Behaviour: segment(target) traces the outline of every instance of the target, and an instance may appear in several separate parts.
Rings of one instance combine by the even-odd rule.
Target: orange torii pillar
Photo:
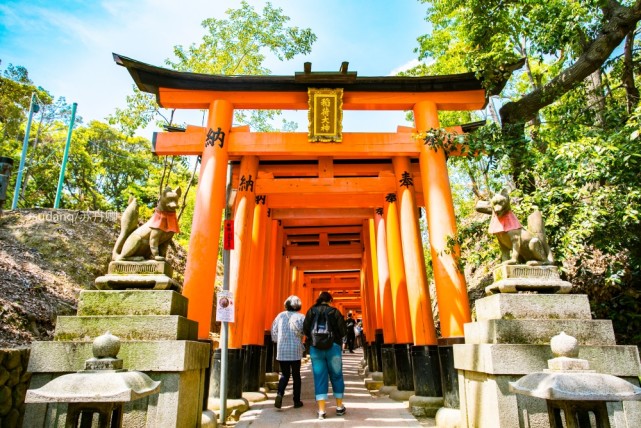
[[[315,302],[311,285],[311,281],[305,273],[304,277],[303,288],[300,296],[302,304],[301,311],[302,314],[306,314],[307,311]]]
[[[271,218],[271,210],[267,207],[266,216],[264,247],[262,262],[263,262],[261,282],[263,288],[262,303],[263,301],[262,318],[264,324],[270,310],[268,299],[271,294],[270,269],[271,252],[273,247],[272,243],[275,239],[274,222]],[[261,332],[259,327],[257,333],[258,337],[262,337],[262,341],[261,363],[261,373],[259,381],[261,386],[265,384],[265,374],[267,371],[268,358],[272,358],[270,349],[271,347],[271,340],[270,323],[269,327]],[[271,372],[271,361],[270,366],[269,372]]]
[[[368,366],[371,372],[380,372],[380,360],[377,360],[376,339],[375,332],[380,329],[382,337],[382,322],[379,324],[380,315],[377,310],[378,272],[376,252],[375,227],[374,219],[368,219],[363,222],[363,230],[365,253],[365,257],[367,261],[367,279],[365,293],[367,305],[367,329],[363,331],[366,332],[364,346],[367,351],[367,358]],[[365,322],[363,326],[365,329]]]
[[[280,295],[278,300],[279,308],[283,308],[283,303],[289,295],[292,285],[292,269],[291,260],[289,256],[284,256],[283,259],[282,277],[281,280]]]
[[[297,284],[298,280],[298,273],[297,268],[294,264],[292,267],[290,262],[290,269],[288,287],[288,293],[286,298],[296,293]]]
[[[296,267],[295,281],[294,288],[291,294],[294,295],[298,296],[300,298],[301,293],[302,293],[304,281],[304,271],[301,270]]]
[[[263,276],[265,291],[265,312],[263,315],[263,324],[264,333],[266,335],[271,326],[271,320],[272,310],[271,308],[273,301],[272,291],[273,283],[270,279],[273,275],[273,255],[274,247],[276,242],[277,222],[269,218],[267,226],[268,230],[265,241],[265,253],[263,273],[264,277]]]
[[[271,228],[269,245],[267,249],[265,272],[266,289],[265,302],[266,310],[264,316],[264,331],[266,336],[270,334],[271,324],[277,313],[275,306],[276,297],[275,296],[275,279],[277,250],[279,233],[277,220],[271,220],[270,227]]]
[[[264,302],[266,292],[263,280],[264,274],[263,270],[266,253],[264,250],[265,246],[268,217],[268,211],[265,203],[267,195],[256,195],[254,208],[249,268],[248,286],[252,291],[246,302],[248,312],[245,317],[243,332],[243,343],[245,347],[245,364],[242,390],[248,392],[258,392],[262,383],[260,379],[264,379],[264,332],[262,328],[266,312]]]
[[[454,210],[445,155],[442,149],[434,150],[419,142],[420,146],[419,160],[426,209],[433,268],[442,337],[439,341],[439,355],[441,363],[443,396],[445,406],[451,408],[459,408],[458,380],[453,359],[453,344],[464,342],[464,324],[471,321],[469,303],[464,275],[459,268],[460,249],[456,241],[457,234]],[[414,105],[414,114],[417,133],[439,128],[438,110],[434,102],[423,101]]]
[[[198,338],[207,341],[209,337],[214,297],[214,292],[222,215],[226,202],[226,178],[228,162],[228,145],[224,141],[224,137],[230,134],[233,112],[233,106],[228,101],[218,100],[210,103],[207,127],[211,130],[220,129],[223,141],[212,140],[212,145],[208,139],[203,150],[190,238],[188,251],[189,255],[185,271],[183,295],[189,299],[188,318],[198,322]]]
[[[271,234],[268,255],[268,265],[266,271],[266,282],[267,286],[266,305],[266,311],[264,319],[264,327],[266,342],[266,372],[273,372],[277,370],[275,366],[276,351],[275,344],[271,340],[271,325],[276,316],[279,312],[277,308],[279,288],[279,283],[277,279],[280,275],[280,271],[282,252],[282,242],[283,234],[278,220],[272,220],[271,225]]]
[[[272,311],[272,321],[275,317],[275,316],[283,310],[283,300],[281,299],[283,279],[283,271],[285,268],[285,257],[283,254],[283,248],[285,241],[285,236],[283,228],[280,221],[278,221],[278,226],[276,238],[277,240],[274,256],[274,268],[273,277],[269,280],[274,282],[273,289],[273,297],[271,309]]]
[[[370,322],[367,291],[370,273],[369,264],[370,262],[367,257],[368,250],[364,249],[361,255],[361,266],[359,278],[359,287],[361,304],[360,313],[353,311],[355,321],[360,315],[362,326],[361,334],[370,330]],[[364,358],[367,359],[367,355],[364,351]],[[366,233],[364,229],[363,234]]]
[[[382,296],[380,288],[381,280],[380,282],[379,260],[377,231],[378,225],[378,221],[381,217],[383,209],[379,208],[376,211],[377,214],[380,209],[381,215],[376,214],[374,218],[370,219],[369,226],[370,245],[372,248],[372,265],[376,272],[374,280],[374,300],[376,315],[376,328],[373,339],[375,346],[374,350],[376,363],[376,371],[382,372],[382,357],[381,352],[384,341],[383,334],[384,325],[382,307]]]
[[[388,262],[385,218],[383,218],[383,208],[378,208],[376,212],[375,220],[376,224],[377,261],[379,276],[379,290],[381,305],[381,311],[383,323],[383,342],[381,346],[381,367],[383,374],[383,381],[385,386],[391,386],[396,384],[396,374],[394,350],[394,344],[396,341],[394,312]]]
[[[203,150],[194,210],[188,251],[189,255],[185,271],[183,294],[188,300],[188,318],[198,322],[198,339],[208,340],[212,321],[212,316],[222,214],[226,204],[226,185],[228,162],[228,143],[225,145],[225,136],[229,136],[232,124],[233,108],[229,101],[217,100],[210,103],[207,126],[212,134],[214,129],[220,130],[216,139],[208,136]],[[212,362],[209,397],[217,397],[220,393],[221,358],[220,349],[218,348]]]
[[[244,363],[243,340],[243,330],[251,326],[255,300],[246,297],[251,293],[251,287],[248,281],[249,275],[248,265],[250,260],[252,227],[255,199],[255,181],[258,163],[258,158],[254,156],[245,156],[241,160],[234,216],[234,249],[230,251],[230,269],[229,273],[230,289],[233,293],[235,304],[235,322],[229,324],[229,347],[228,351],[229,371],[237,376],[234,381],[229,382],[228,398],[235,399],[242,399],[242,384]],[[259,324],[254,324],[254,328]]]
[[[373,272],[373,278],[374,284],[373,288],[374,292],[374,297],[373,301],[376,317],[375,322],[376,330],[380,329],[382,335],[383,322],[381,308],[381,296],[379,292],[379,279],[377,247],[377,226],[375,218],[368,219],[368,233],[370,250],[371,264]]]
[[[396,342],[394,346],[396,370],[396,385],[399,391],[414,391],[412,366],[411,364],[412,326],[409,311],[409,305],[407,287],[401,240],[398,208],[396,202],[398,196],[394,193],[390,193],[385,196],[384,215],[386,226],[387,252],[393,301],[396,332]]]
[[[366,353],[367,346],[363,339],[364,332],[369,331],[369,315],[367,290],[368,284],[368,269],[367,265],[368,263],[365,252],[362,255],[362,266],[360,274],[360,283],[361,307],[360,314],[355,313],[354,318],[356,321],[360,315],[361,321],[361,334],[355,338],[355,347],[362,343],[364,358],[367,362],[367,351]]]
[[[413,178],[410,172],[410,161],[408,157],[393,157],[394,170],[397,181],[397,192],[403,255],[408,293],[414,345],[411,351],[414,383],[416,396],[425,397],[420,399],[420,407],[424,409],[433,408],[432,416],[442,405],[442,395],[440,366],[436,332],[434,324],[423,252]],[[413,405],[411,397],[409,407],[418,407]],[[439,397],[427,400],[426,397]]]
[[[336,300],[337,299],[334,299],[332,304],[336,307],[343,316],[344,317],[346,317],[345,309],[343,303],[339,301],[338,303]],[[331,292],[332,296],[334,296],[334,294],[335,293]]]
[[[374,333],[376,330],[376,316],[375,299],[374,295],[375,291],[375,284],[378,280],[376,270],[373,264],[376,259],[371,256],[370,251],[366,251],[366,255],[368,262],[366,274],[365,293],[365,303],[364,308],[366,309],[367,325],[363,324],[361,343],[366,353],[367,364],[371,371],[375,372],[379,371],[376,358],[375,337]]]

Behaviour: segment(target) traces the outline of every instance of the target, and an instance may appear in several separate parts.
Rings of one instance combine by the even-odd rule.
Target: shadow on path
[[[408,402],[397,402],[386,396],[378,396],[369,392],[365,387],[363,379],[358,375],[358,368],[363,357],[361,348],[353,354],[343,354],[343,369],[346,388],[344,402],[347,412],[343,417],[336,416],[335,400],[331,394],[331,382],[330,386],[330,395],[327,405],[327,418],[323,420],[317,420],[317,409],[314,397],[314,389],[311,368],[311,362],[303,365],[301,369],[302,381],[302,389],[301,398],[304,403],[302,408],[294,409],[293,404],[291,379],[283,399],[282,408],[277,410],[274,406],[275,391],[268,392],[268,400],[252,404],[249,410],[242,415],[234,427],[301,427],[311,424],[320,424],[336,427],[362,428],[371,427],[410,427],[435,426],[429,421],[419,421],[408,411]]]

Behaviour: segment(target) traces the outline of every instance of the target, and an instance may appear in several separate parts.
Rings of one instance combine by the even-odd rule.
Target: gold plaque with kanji
[[[342,98],[343,92],[343,88],[333,89],[325,89],[309,88],[308,91],[309,113],[308,112],[309,125],[308,140],[311,142],[342,142],[342,111],[343,103]]]

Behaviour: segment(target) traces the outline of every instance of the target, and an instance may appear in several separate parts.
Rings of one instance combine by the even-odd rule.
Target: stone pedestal
[[[92,356],[92,339],[108,331],[122,340],[119,355],[128,369],[143,372],[155,381],[162,381],[159,394],[124,405],[123,426],[132,427],[200,427],[203,413],[205,374],[210,358],[210,344],[197,341],[197,323],[186,318],[187,308],[187,299],[174,291],[133,290],[115,291],[85,291],[79,296],[78,317],[58,317],[53,342],[33,342],[28,368],[32,375],[30,388],[35,389],[62,375],[82,370],[85,361]],[[28,404],[23,425],[36,428],[54,426],[68,410],[66,403]]]
[[[173,273],[173,269],[170,264],[164,261],[148,260],[136,262],[132,261],[114,261],[110,262],[107,275],[96,278],[95,283],[96,288],[100,290],[150,289],[157,290],[172,290],[181,292],[181,284],[172,279]]]
[[[500,265],[493,273],[494,279],[494,283],[485,288],[486,294],[491,295],[497,293],[512,293],[524,291],[526,292],[553,293],[565,294],[570,292],[572,286],[569,282],[561,280],[556,266],[539,266],[517,265]]]
[[[510,294],[500,293],[476,301],[477,321],[465,325],[465,344],[454,345],[454,363],[458,371],[460,399],[461,427],[516,428],[550,428],[546,404],[544,400],[515,394],[509,390],[509,382],[515,382],[523,376],[546,369],[548,360],[553,357],[550,347],[551,338],[563,331],[577,338],[579,345],[579,358],[589,361],[591,367],[599,372],[618,376],[638,386],[641,364],[637,348],[633,346],[616,346],[611,321],[591,320],[589,303],[586,295],[554,294]],[[608,410],[611,427],[635,427],[641,419],[641,406],[638,402],[608,403]]]
[[[396,385],[396,366],[394,348],[394,344],[384,344],[382,347],[382,366],[383,378],[384,386],[392,386]]]

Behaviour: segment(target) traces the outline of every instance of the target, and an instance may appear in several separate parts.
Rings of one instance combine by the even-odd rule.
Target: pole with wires
[[[59,208],[64,179],[65,172],[68,159],[71,140],[73,128],[75,120],[76,111],[77,107],[77,103],[73,103],[72,108],[72,112],[70,120],[66,143],[63,156],[57,189],[54,205],[55,209]]]
[[[220,385],[220,421],[222,425],[226,425],[227,411],[226,403],[227,399],[228,379],[227,375],[228,367],[228,321],[222,321],[220,342],[221,348],[221,362]],[[223,292],[229,292],[230,251],[229,248],[223,248]],[[232,164],[228,163],[226,197],[225,221],[231,220],[231,198]],[[233,236],[230,238],[233,240]]]
[[[26,159],[28,144],[29,137],[33,114],[39,112],[39,105],[36,100],[37,98],[35,91],[31,96],[28,119],[24,137],[21,158],[18,170],[18,174],[16,180],[16,184],[11,209],[14,210],[17,208],[20,192],[23,173]]]

